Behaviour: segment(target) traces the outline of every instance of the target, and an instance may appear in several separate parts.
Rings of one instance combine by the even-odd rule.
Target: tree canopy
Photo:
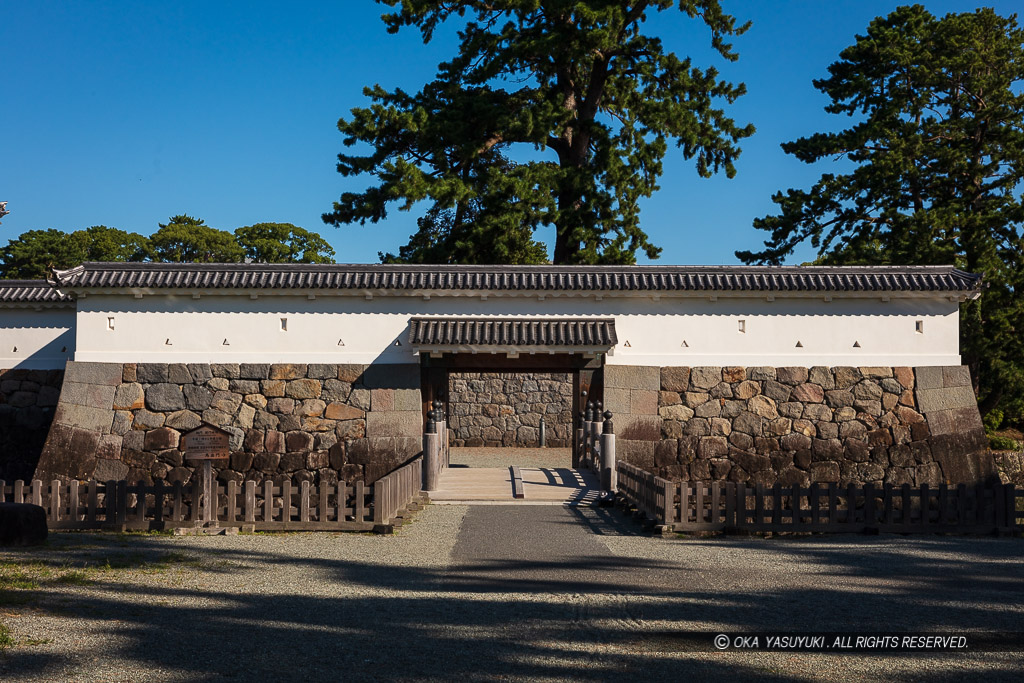
[[[150,253],[153,261],[224,263],[241,262],[244,258],[244,250],[238,243],[232,233],[207,226],[203,220],[186,215],[171,216],[167,224],[159,224],[159,229],[150,238]]]
[[[44,279],[48,268],[66,269],[87,261],[126,262],[152,261],[165,262],[241,262],[245,260],[269,263],[333,263],[334,249],[318,234],[287,223],[259,223],[237,229],[234,234],[207,226],[204,220],[186,215],[170,217],[168,224],[159,224],[159,228],[151,237],[101,225],[68,233],[55,229],[27,231],[0,248],[0,278]]]
[[[455,259],[534,259],[538,248],[521,237],[541,226],[555,226],[554,263],[633,263],[639,250],[654,259],[660,251],[639,227],[639,201],[655,192],[669,143],[675,143],[685,159],[694,159],[700,177],[722,170],[732,177],[741,139],[753,133],[752,125],[738,126],[717,104],[732,102],[746,89],[719,79],[715,68],[702,69],[664,48],[660,39],[642,31],[648,13],[672,10],[676,0],[579,0],[477,0],[455,3],[442,0],[377,0],[396,9],[383,17],[391,33],[414,26],[428,43],[439,26],[451,20],[460,22],[458,54],[439,66],[436,78],[416,94],[374,86],[365,90],[372,106],[355,109],[337,124],[347,146],[368,145],[370,154],[339,154],[338,170],[344,177],[369,173],[378,183],[362,192],[345,192],[323,218],[329,224],[377,222],[386,217],[389,203],[406,210],[423,200],[431,206],[413,241],[400,252],[400,258],[446,262]],[[718,0],[680,0],[678,10],[708,26],[711,44],[728,61],[738,58],[727,39],[748,29],[722,10]],[[431,235],[473,234],[461,217],[468,211],[487,224],[482,233],[496,239],[511,229],[510,248],[448,255],[443,248],[423,249],[419,245],[444,246]],[[533,159],[509,165],[508,158],[531,154]]]
[[[0,275],[4,278],[23,278],[28,279],[45,278],[48,266],[65,270],[86,261],[142,261],[146,256],[149,241],[141,235],[103,226],[93,226],[88,229],[67,233],[55,229],[27,231],[0,249]]]
[[[334,249],[318,234],[288,223],[258,223],[253,225],[237,228],[234,233],[235,238],[244,251],[245,258],[250,261],[260,263],[334,263]]]
[[[988,286],[979,300],[961,306],[961,351],[972,372],[983,412],[993,415],[1004,412],[1018,422],[1024,415],[1024,301],[1020,295],[1024,277],[1024,242],[1021,185],[1024,175],[1024,34],[1015,21],[985,9],[937,18],[917,4],[874,20],[829,69],[829,77],[813,83],[832,100],[825,110],[855,119],[853,125],[836,133],[819,133],[782,145],[785,151],[808,163],[841,158],[852,169],[845,173],[826,173],[808,190],[790,189],[773,197],[779,212],[754,221],[755,228],[771,232],[763,250],[736,252],[747,263],[780,263],[799,245],[809,241],[823,263],[954,264],[971,271],[984,273]]]

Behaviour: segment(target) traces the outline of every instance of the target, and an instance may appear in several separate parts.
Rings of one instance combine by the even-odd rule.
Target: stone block
[[[268,430],[265,435],[264,448],[267,453],[281,453],[285,452],[285,437],[282,432],[275,430]]]
[[[190,363],[186,365],[194,383],[204,383],[213,378],[213,372],[209,363]]]
[[[661,377],[660,381],[662,390],[679,393],[687,390],[689,383],[690,367],[662,367],[660,371]]]
[[[758,395],[750,399],[747,404],[748,411],[763,418],[772,419],[779,417],[776,404],[772,399],[762,395]]]
[[[747,367],[747,377],[752,380],[758,381],[773,380],[777,380],[777,372],[775,367],[765,367]]]
[[[961,365],[959,366],[947,366],[942,368],[943,378],[943,386],[947,388],[958,387],[968,387],[972,386],[970,371],[966,366]]]
[[[114,411],[109,409],[102,409],[86,406],[60,403],[55,410],[53,422],[76,427],[101,433],[110,433],[114,415]]]
[[[711,400],[702,404],[696,408],[695,413],[696,417],[707,418],[718,417],[721,413],[722,407],[721,403],[717,400]]]
[[[852,394],[856,400],[867,401],[880,400],[884,392],[882,388],[875,382],[865,380],[855,385],[852,390]]]
[[[833,461],[820,461],[810,463],[810,479],[811,483],[838,483],[840,478],[840,472],[838,463]]]
[[[393,389],[419,389],[421,380],[419,364],[389,364],[377,363],[366,367],[362,374],[362,380],[366,387],[372,389],[378,388]],[[339,379],[344,379],[340,376],[341,370],[339,365]]]
[[[999,481],[992,455],[987,449],[987,440],[982,429],[971,433],[933,436],[930,442],[932,456],[941,468],[942,478],[945,482],[953,485],[962,483],[967,485],[992,484]]]
[[[658,393],[654,390],[648,390],[632,389],[630,392],[630,408],[629,412],[634,415],[658,415]]]
[[[122,382],[127,383],[132,383],[137,382],[137,365],[134,363],[126,363],[122,365]]]
[[[210,407],[215,393],[204,387],[193,385],[185,385],[182,391],[187,409],[195,411],[203,411]]]
[[[313,442],[313,436],[307,433],[298,431],[292,431],[285,434],[285,447],[287,452],[307,452],[312,450]]]
[[[777,368],[777,379],[780,383],[793,386],[807,382],[809,378],[809,368],[793,366],[794,367],[783,367]]]
[[[729,452],[729,446],[726,437],[720,436],[706,436],[700,438],[697,448],[697,457],[704,459],[718,458],[726,456]]]
[[[164,363],[139,363],[136,367],[136,371],[137,381],[145,384],[164,383],[168,383],[168,364]]]
[[[203,421],[216,426],[223,427],[232,423],[234,417],[233,415],[214,408],[210,408],[202,412],[202,419]],[[138,425],[138,414],[135,421]]]
[[[334,402],[327,405],[324,412],[324,416],[328,419],[335,420],[347,420],[360,419],[365,416],[365,412],[357,408],[341,403]]]
[[[621,388],[612,388],[606,387],[604,391],[604,408],[610,411],[616,416],[629,414],[631,411],[631,393],[629,389]]]
[[[863,377],[870,379],[878,379],[893,377],[893,372],[891,367],[879,367],[861,367],[859,368]]]
[[[394,394],[394,410],[401,411],[417,411],[422,409],[422,398],[420,390],[418,389],[399,389],[393,390]]]
[[[904,389],[913,389],[915,385],[914,372],[912,368],[908,367],[893,367],[893,377],[901,384]]]
[[[35,405],[42,407],[51,407],[56,406],[59,401],[60,395],[60,391],[58,388],[47,386],[42,386],[36,398]]]
[[[913,368],[916,380],[916,386],[918,390],[942,389],[944,386],[944,378],[943,367],[939,366],[926,366]]]
[[[269,398],[284,397],[287,383],[283,380],[261,380],[261,392],[265,397]]]
[[[836,388],[841,389],[846,389],[852,387],[864,378],[859,368],[846,366],[833,367],[833,372],[835,379]]]
[[[734,432],[741,432],[753,436],[760,436],[762,432],[762,420],[760,416],[748,411],[743,411],[732,421],[732,428]]]
[[[136,383],[122,384],[115,388],[115,392],[112,401],[112,405],[115,410],[135,410],[145,407],[143,385]]]
[[[379,411],[391,411],[395,409],[394,392],[392,389],[371,389],[371,410],[376,412]]]
[[[241,404],[236,414],[233,422],[234,426],[244,429],[249,429],[253,427],[254,420],[256,409],[250,405],[246,404]]]
[[[285,395],[292,398],[302,399],[313,398],[318,398],[322,391],[322,386],[319,381],[310,379],[295,379],[288,382],[285,389]],[[273,367],[271,371],[273,375]]]
[[[261,389],[260,382],[256,380],[242,379],[229,380],[229,386],[228,390],[234,393],[245,395],[259,393]]]
[[[694,416],[694,411],[688,407],[681,405],[670,405],[659,408],[658,414],[663,418],[669,420],[676,420],[681,422],[685,422]]]
[[[190,384],[193,382],[193,378],[186,364],[168,364],[167,382],[181,384]]]
[[[77,362],[70,360],[66,365],[64,380],[68,382],[74,382],[93,385],[116,386],[121,384],[123,375],[123,366],[119,363]]]
[[[134,418],[133,414],[129,411],[117,411],[115,413],[111,428],[111,433],[117,435],[123,435],[132,429]]]
[[[269,370],[269,379],[274,380],[293,380],[302,379],[307,377],[308,366],[305,364],[295,364],[289,363],[287,364],[272,364]]]
[[[349,396],[348,402],[351,405],[362,410],[366,411],[370,410],[370,390],[366,389],[353,389]]]
[[[174,411],[186,409],[186,402],[181,388],[175,384],[164,383],[150,385],[145,391],[145,399],[146,407],[152,411]]]
[[[704,366],[691,368],[690,379],[691,388],[698,390],[708,390],[713,387],[722,382],[722,368],[714,366]]]
[[[761,393],[760,383],[756,381],[748,380],[739,383],[733,392],[736,399],[746,400]]]
[[[793,401],[805,403],[820,403],[824,401],[824,390],[820,385],[809,383],[805,383],[794,386],[790,398]]]
[[[174,429],[181,431],[188,431],[197,428],[201,423],[200,415],[194,412],[186,410],[174,412],[166,416],[165,425]]]
[[[366,414],[366,432],[369,437],[421,437],[423,430],[423,419],[420,411],[389,411],[384,413],[371,412]]]
[[[969,432],[973,430],[983,429],[980,413],[976,407],[934,411],[927,413],[927,419],[931,435],[935,436]]]
[[[87,384],[69,381],[65,381],[61,391],[61,402],[103,409],[111,409],[118,386]],[[35,404],[35,396],[31,396],[31,404]]]
[[[222,363],[218,364],[210,364],[211,372],[214,378],[237,379],[240,377],[240,365],[237,363]]]
[[[145,433],[144,445],[144,449],[148,451],[153,451],[174,448],[178,447],[180,435],[178,431],[169,427],[162,427]]]
[[[324,380],[337,378],[338,368],[337,364],[309,364],[307,370],[307,377],[313,379],[319,379]]]
[[[344,382],[351,384],[362,380],[362,376],[367,367],[366,365],[354,364],[338,364],[337,379]]]
[[[265,380],[269,378],[270,369],[271,365],[266,363],[241,363],[239,366],[239,379],[248,380]]]
[[[119,460],[113,459],[102,458],[96,460],[91,478],[104,482],[112,480],[118,481],[126,478],[130,467]]]
[[[977,407],[977,402],[970,386],[965,386],[936,389],[928,389],[924,388],[919,374],[918,379],[919,388],[916,392],[918,411],[928,414],[934,411],[947,410],[956,408]]]
[[[722,369],[722,382],[733,383],[743,382],[746,378],[746,371],[744,367],[740,366],[729,366]]]

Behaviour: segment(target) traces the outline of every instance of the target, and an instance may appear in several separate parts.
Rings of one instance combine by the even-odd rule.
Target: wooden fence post
[[[61,503],[61,498],[60,494],[61,484],[59,480],[52,480],[50,484],[50,495],[49,506],[50,517],[52,522],[56,523],[60,521]]]

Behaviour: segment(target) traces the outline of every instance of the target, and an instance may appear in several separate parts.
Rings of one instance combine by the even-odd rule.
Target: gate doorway
[[[445,353],[432,355],[421,354],[422,389],[424,418],[435,401],[440,401],[448,427],[447,439],[450,446],[453,466],[505,467],[515,465],[575,468],[579,464],[574,461],[577,420],[588,400],[600,400],[603,393],[603,355],[560,353],[511,357],[507,355]],[[544,420],[545,446],[540,445],[540,425]]]

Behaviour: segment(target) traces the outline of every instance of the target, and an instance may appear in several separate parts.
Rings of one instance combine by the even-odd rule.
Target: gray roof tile
[[[654,292],[708,291],[835,292],[976,292],[981,286],[981,276],[946,266],[821,267],[781,266],[416,266],[395,265],[88,263],[55,274],[60,287],[112,289],[127,288],[162,289],[321,289],[371,291],[442,291],[446,290]]]
[[[0,303],[53,303],[70,302],[71,298],[55,289],[47,280],[0,280]]]
[[[617,343],[614,320],[574,318],[565,319],[529,318],[411,318],[410,323],[409,341],[411,345],[432,347],[445,346],[548,346],[571,347],[611,347]]]

